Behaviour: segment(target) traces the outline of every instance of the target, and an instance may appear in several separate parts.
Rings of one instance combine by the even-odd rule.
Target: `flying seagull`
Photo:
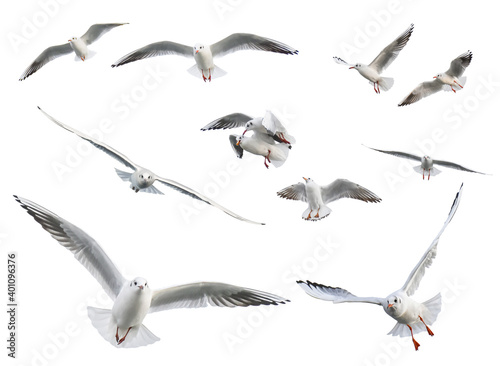
[[[73,37],[67,41],[70,43],[50,47],[44,50],[23,73],[19,79],[21,81],[25,79],[37,71],[47,63],[61,56],[75,52],[75,60],[80,60],[84,61],[89,57],[93,56],[94,52],[88,49],[87,46],[98,40],[103,35],[114,28],[129,23],[109,23],[105,24],[93,24],[81,38]]]
[[[130,188],[136,192],[142,191],[147,193],[158,194],[164,194],[153,185],[156,180],[171,188],[198,200],[202,201],[219,209],[231,216],[239,220],[255,224],[264,225],[264,223],[260,223],[249,220],[229,210],[207,197],[190,188],[170,179],[160,177],[149,170],[138,165],[133,162],[124,155],[111,147],[91,137],[86,135],[67,125],[57,120],[38,107],[43,114],[52,121],[61,127],[75,134],[81,138],[89,142],[97,148],[109,155],[132,170],[132,173],[119,170],[115,168],[116,172],[120,178],[124,181],[130,182]]]
[[[268,110],[264,117],[252,117],[242,113],[233,113],[217,119],[204,126],[201,130],[204,131],[208,130],[229,129],[240,127],[244,127],[245,129],[242,134],[243,136],[248,131],[254,131],[252,132],[271,136],[275,141],[280,143],[291,144],[295,143],[295,138],[288,133],[286,129],[277,117],[272,112]]]
[[[484,173],[478,172],[464,167],[458,164],[446,161],[433,159],[427,155],[421,157],[411,154],[403,152],[381,150],[368,147],[369,148],[376,151],[396,156],[402,158],[404,158],[421,162],[421,164],[412,168],[418,173],[422,174],[423,180],[425,177],[425,172],[428,171],[428,180],[431,178],[429,177],[437,175],[442,172],[433,165],[440,165],[445,167],[464,171],[473,173],[482,174],[486,174]]]
[[[308,207],[302,214],[303,219],[311,221],[317,221],[329,215],[332,210],[326,204],[342,198],[351,198],[361,200],[365,202],[372,202],[376,203],[382,201],[377,195],[363,187],[346,179],[338,179],[326,186],[321,186],[316,183],[310,178],[304,178],[305,183],[298,183],[285,188],[276,193],[281,198],[296,200],[300,200],[308,203]]]
[[[376,58],[368,65],[357,63],[353,65],[348,63],[339,57],[333,57],[337,63],[349,66],[349,69],[355,69],[372,84],[376,93],[380,94],[380,86],[382,90],[387,91],[394,85],[394,78],[382,77],[381,73],[395,60],[399,53],[405,46],[408,42],[413,31],[414,26],[412,23],[409,28],[404,32],[395,40],[382,50]]]
[[[274,40],[252,34],[242,33],[235,33],[211,45],[206,45],[199,42],[192,47],[169,41],[158,42],[147,45],[124,56],[114,63],[111,67],[116,67],[139,60],[151,57],[175,54],[190,58],[194,57],[196,63],[187,71],[198,78],[200,73],[204,81],[225,75],[226,72],[214,64],[213,59],[231,53],[242,50],[256,50],[293,55],[299,53],[296,49]]]
[[[264,164],[266,168],[269,168],[268,162],[272,164],[277,168],[283,165],[288,157],[290,146],[282,143],[277,143],[268,135],[258,133],[248,137],[241,135],[235,135],[233,134],[229,136],[230,143],[238,158],[242,158],[244,151],[257,155],[264,156]]]
[[[435,75],[433,81],[427,81],[420,84],[401,102],[397,106],[405,106],[416,102],[423,98],[433,94],[441,90],[455,92],[462,89],[466,81],[466,77],[462,77],[465,70],[470,64],[472,57],[472,51],[467,51],[459,56],[451,62],[450,67],[446,72]]]
[[[297,281],[299,285],[307,294],[320,300],[331,301],[335,304],[345,302],[361,302],[374,304],[382,306],[385,312],[397,321],[396,325],[388,334],[395,336],[407,336],[411,335],[415,349],[417,351],[420,345],[415,339],[413,335],[426,330],[432,337],[434,334],[429,327],[436,320],[441,308],[441,297],[440,293],[423,303],[418,302],[410,298],[416,291],[425,273],[425,269],[431,266],[437,253],[437,246],[441,235],[453,217],[458,207],[461,198],[462,186],[456,196],[446,221],[438,234],[430,246],[410,274],[403,287],[384,298],[374,297],[360,297],[356,296],[344,289],[337,287],[332,287],[323,285],[309,281],[305,282],[301,280]]]
[[[257,290],[221,283],[211,282],[202,282],[155,290],[150,289],[147,280],[141,277],[137,277],[132,280],[126,280],[97,242],[81,229],[41,206],[24,198],[14,196],[16,200],[33,218],[63,246],[73,253],[75,257],[90,273],[99,283],[114,302],[112,310],[88,307],[88,315],[93,325],[104,339],[116,347],[127,348],[146,346],[160,340],[142,324],[145,317],[149,313],[178,308],[200,308],[208,305],[222,307],[241,307],[283,304],[290,301],[275,295]]]

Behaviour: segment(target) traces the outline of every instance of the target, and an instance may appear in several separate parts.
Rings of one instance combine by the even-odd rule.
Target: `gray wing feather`
[[[432,81],[429,81],[421,83],[402,101],[397,106],[403,106],[411,104],[416,102],[443,89],[444,83],[440,80],[436,78]]]
[[[46,64],[51,61],[59,57],[74,52],[69,43],[64,44],[50,47],[44,50],[32,63],[22,74],[19,79],[21,81],[25,79],[37,71]]]
[[[335,56],[333,58],[336,63],[351,67],[351,66],[355,66],[353,65],[348,63],[339,57]]]
[[[372,150],[396,156],[402,158],[411,159],[409,160],[421,161],[421,157],[411,154],[397,151],[389,151],[376,149],[366,146],[367,147]]]
[[[252,34],[242,33],[235,33],[210,46],[213,57],[222,56],[234,52],[242,50],[257,50],[287,54],[298,54],[297,50],[283,43],[267,38]]]
[[[333,182],[327,186],[321,187],[321,192],[323,201],[325,204],[342,198],[351,198],[361,200],[365,202],[380,202],[382,199],[372,192],[356,183],[350,181],[346,179],[338,179]]]
[[[413,31],[414,26],[412,23],[409,28],[404,32],[395,40],[382,50],[378,56],[371,62],[369,66],[373,67],[379,74],[385,69],[393,62],[400,52],[407,44]]]
[[[433,160],[433,163],[439,165],[445,166],[446,167],[464,171],[474,173],[483,174],[485,173],[478,172],[464,167],[458,164],[446,161],[438,160]]]
[[[178,55],[186,57],[193,57],[193,51],[192,47],[186,46],[178,43],[167,41],[163,41],[150,44],[134,51],[124,56],[114,63],[111,67],[116,67],[132,62],[140,60],[147,58],[166,55]]]
[[[88,45],[96,41],[109,31],[114,28],[129,23],[107,23],[105,24],[95,24],[90,27],[87,31],[81,38],[84,42]]]
[[[211,122],[202,128],[200,129],[203,131],[210,130],[225,129],[229,129],[239,127],[243,127],[248,121],[253,118],[249,116],[241,113],[233,113],[217,119]]]
[[[309,295],[316,298],[321,300],[330,301],[334,303],[353,302],[360,302],[371,303],[379,305],[383,305],[382,304],[383,299],[375,297],[358,297],[346,290],[338,287],[333,287],[327,286],[309,281],[304,282],[300,280],[296,283]]]
[[[153,312],[178,308],[196,308],[205,307],[209,305],[220,307],[241,307],[285,304],[288,300],[273,294],[251,289],[222,283],[208,282],[201,282],[199,283],[188,284],[160,290],[153,292],[150,310],[150,313]]]
[[[283,189],[278,192],[277,193],[278,196],[282,198],[293,200],[297,200],[307,202],[307,196],[304,183],[298,183],[290,186]]]
[[[465,70],[470,64],[472,57],[472,52],[469,50],[456,58],[451,62],[450,67],[446,72],[446,74],[457,77],[458,78],[462,76]]]
[[[26,199],[20,197],[14,196],[16,200],[42,227],[45,230],[64,247],[70,251],[75,257],[90,273],[100,284],[109,296],[114,300],[117,296],[126,280],[121,274],[106,254],[95,240],[79,228],[39,205]]]

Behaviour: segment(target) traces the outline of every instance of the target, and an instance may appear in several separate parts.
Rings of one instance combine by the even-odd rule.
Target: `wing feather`
[[[267,38],[252,34],[242,33],[235,33],[210,46],[213,57],[218,57],[241,50],[258,50],[278,53],[287,54],[298,54],[297,50],[283,43]]]

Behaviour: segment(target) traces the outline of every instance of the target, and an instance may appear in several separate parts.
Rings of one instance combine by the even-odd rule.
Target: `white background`
[[[46,7],[42,1],[12,2],[2,14],[2,129],[0,146],[3,166],[0,223],[2,282],[6,280],[6,252],[18,252],[18,360],[9,360],[12,365],[165,364],[227,364],[285,363],[379,365],[465,364],[495,357],[498,318],[491,312],[498,304],[498,216],[492,216],[498,203],[498,122],[496,105],[500,84],[495,12],[471,1],[362,1],[350,2],[309,1],[70,1]],[[41,204],[94,236],[127,277],[144,276],[154,288],[203,280],[225,282],[276,293],[292,300],[289,304],[271,308],[183,309],[147,316],[143,323],[162,340],[145,348],[126,350],[113,348],[99,336],[86,317],[86,305],[110,308],[112,304],[86,270],[19,207],[12,197],[13,193]],[[380,307],[366,304],[331,304],[310,298],[294,283],[297,278],[345,288],[360,296],[384,296],[399,288],[439,230],[462,181],[465,189],[459,211],[442,237],[435,262],[427,272],[414,298],[422,302],[441,291],[445,302],[433,329],[435,336],[417,334],[421,349],[415,353],[412,344],[387,335],[395,323]],[[299,56],[289,56],[259,52],[240,52],[215,61],[229,74],[208,84],[186,73],[193,61],[175,56],[152,58],[113,69],[109,66],[124,54],[155,41],[168,40],[192,46],[197,42],[213,43],[234,32],[248,32],[276,39],[300,50]],[[266,222],[264,227],[235,220],[212,207],[194,206],[190,198],[157,184],[166,196],[135,194],[115,175],[114,167],[127,170],[117,162],[49,121],[36,109],[37,105],[67,124],[87,132],[97,129],[104,119],[110,126],[102,135],[103,140],[153,172],[209,194],[221,204],[250,219]],[[228,134],[242,131],[199,131],[208,122],[233,112],[262,116],[267,108],[280,115],[297,141],[283,167],[264,169],[263,158],[247,155],[238,161],[228,143]],[[303,175],[323,184],[345,177],[370,189],[384,199],[377,205],[348,199],[331,203],[332,215],[317,223],[300,220],[306,203],[279,199],[275,192],[300,180]],[[130,22],[111,31],[90,47],[98,54],[85,62],[74,62],[71,55],[54,60],[23,82],[17,80],[27,66],[48,46],[65,43],[72,36],[81,36],[93,23]],[[378,95],[358,73],[333,62],[332,56],[368,63],[413,22],[416,28],[407,46],[384,74],[396,78],[391,91]],[[407,107],[396,106],[417,84],[447,69],[451,60],[469,49],[474,53],[464,90],[455,94],[442,92]],[[427,154],[493,175],[487,176],[446,169],[428,182],[410,169],[415,164],[361,146]],[[83,151],[83,157],[66,165],[69,151]],[[2,310],[0,328],[6,340],[7,318]],[[68,166],[58,178],[54,166]]]

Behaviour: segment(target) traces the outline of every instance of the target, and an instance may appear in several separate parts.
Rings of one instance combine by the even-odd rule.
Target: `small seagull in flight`
[[[74,52],[75,54],[75,60],[80,60],[84,61],[89,57],[93,56],[94,52],[88,49],[87,46],[98,40],[103,35],[114,28],[129,23],[110,23],[106,24],[93,24],[81,38],[73,37],[67,41],[70,43],[50,47],[44,50],[23,73],[19,79],[21,81],[25,79],[37,71],[47,63],[61,56]]]
[[[257,290],[216,282],[202,282],[155,290],[150,289],[147,280],[141,277],[137,277],[132,280],[127,280],[119,271],[98,243],[90,236],[81,229],[43,207],[26,199],[14,196],[17,202],[48,232],[64,247],[69,250],[99,283],[114,302],[112,309],[104,309],[88,307],[88,315],[93,325],[104,339],[114,346],[120,348],[131,348],[145,346],[160,340],[142,324],[145,317],[149,313],[179,308],[200,308],[208,305],[222,307],[241,307],[285,304],[288,300],[272,294]],[[75,289],[79,286],[74,284]]]
[[[214,58],[223,56],[227,54],[242,50],[257,50],[291,55],[298,54],[297,50],[280,42],[267,38],[252,34],[242,33],[235,33],[211,45],[206,45],[199,42],[192,47],[177,43],[168,41],[158,42],[147,45],[124,56],[114,63],[111,67],[116,67],[139,60],[151,57],[173,54],[195,59],[196,64],[191,67],[188,72],[197,77],[201,74],[202,79],[209,82],[214,78],[222,76],[226,74],[226,72],[214,64]]]
[[[268,162],[272,164],[277,168],[284,164],[288,157],[290,146],[287,144],[281,143],[277,143],[268,135],[258,133],[248,137],[241,135],[235,135],[233,134],[229,136],[230,143],[238,158],[242,158],[244,151],[257,155],[264,156],[264,164],[266,168],[269,168]]]
[[[440,293],[423,303],[418,302],[410,298],[416,291],[425,273],[425,269],[431,266],[437,254],[437,246],[441,235],[453,217],[458,207],[461,198],[462,186],[456,196],[446,221],[438,234],[432,243],[410,274],[403,287],[384,298],[374,297],[360,297],[356,296],[344,289],[337,287],[332,287],[323,285],[309,281],[305,282],[301,280],[297,281],[300,287],[309,295],[321,300],[330,301],[335,304],[346,302],[358,302],[375,304],[382,306],[385,312],[398,322],[388,334],[403,337],[411,335],[415,350],[419,349],[419,344],[414,338],[414,334],[426,331],[431,336],[435,335],[428,326],[433,324],[441,310],[441,297]]]
[[[342,59],[338,57],[333,57],[337,63],[349,66],[349,69],[355,69],[374,86],[374,92],[380,94],[380,86],[382,90],[387,91],[394,85],[394,78],[382,77],[381,74],[395,59],[408,42],[413,31],[414,26],[412,23],[410,27],[395,40],[382,50],[378,56],[368,65],[357,63],[353,65],[346,62]]]

